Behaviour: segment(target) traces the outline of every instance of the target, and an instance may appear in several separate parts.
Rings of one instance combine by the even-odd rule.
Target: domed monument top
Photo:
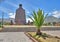
[[[19,4],[19,6],[22,6],[22,4]]]
[[[19,4],[19,7],[22,8],[22,4]]]

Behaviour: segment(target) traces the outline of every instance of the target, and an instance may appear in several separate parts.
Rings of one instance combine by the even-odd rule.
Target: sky
[[[25,9],[26,17],[27,20],[31,20],[26,16],[33,14],[32,13],[33,10],[37,11],[39,8],[43,10],[46,15],[48,12],[49,16],[53,16],[59,18],[60,18],[60,0],[2,0],[0,3],[0,18],[2,18],[2,14],[4,14],[4,18],[15,18],[16,9],[19,8],[19,4],[22,4],[24,9]]]

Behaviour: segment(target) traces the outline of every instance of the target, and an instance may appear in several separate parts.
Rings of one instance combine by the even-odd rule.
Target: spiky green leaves
[[[44,12],[43,11],[39,9],[36,13],[34,10],[31,18],[29,15],[29,17],[33,22],[38,29],[41,27],[44,22],[44,21],[48,14],[47,13],[45,17],[44,14]]]

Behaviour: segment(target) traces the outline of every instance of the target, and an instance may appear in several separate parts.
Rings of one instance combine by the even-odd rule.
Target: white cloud
[[[25,11],[27,15],[28,14],[31,12],[27,10]]]
[[[28,10],[27,13],[30,13]]]
[[[15,13],[9,13],[9,17],[11,18],[15,18]]]
[[[48,14],[54,15],[52,16],[59,18],[60,16],[60,11],[54,10],[56,11],[54,11]]]
[[[51,14],[53,14],[53,16],[58,18],[59,16],[60,18],[60,11],[55,11]]]
[[[52,14],[54,14],[54,15],[60,12],[58,11],[53,11]]]
[[[48,14],[51,15],[51,13]]]

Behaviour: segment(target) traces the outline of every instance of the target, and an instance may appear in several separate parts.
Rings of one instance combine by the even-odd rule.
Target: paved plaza
[[[23,33],[25,32],[0,32],[0,42],[33,42]]]

